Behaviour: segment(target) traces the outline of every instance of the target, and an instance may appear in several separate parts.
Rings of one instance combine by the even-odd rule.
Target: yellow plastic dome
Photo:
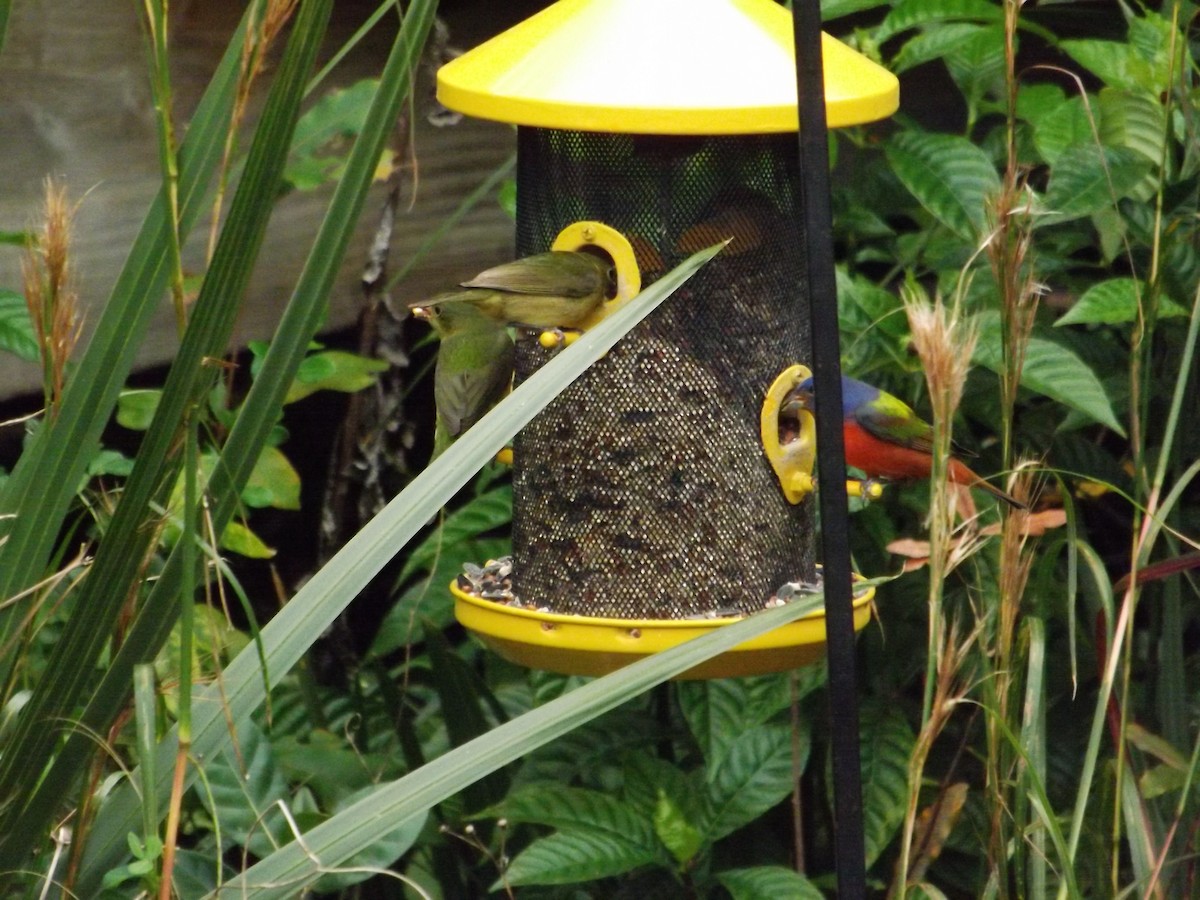
[[[438,98],[449,108],[474,117],[547,128],[646,134],[745,134],[796,131],[798,126],[792,14],[772,0],[562,0],[442,67],[438,74]],[[897,77],[835,39],[823,34],[823,56],[828,126],[839,127],[886,118],[898,108],[899,91]]]

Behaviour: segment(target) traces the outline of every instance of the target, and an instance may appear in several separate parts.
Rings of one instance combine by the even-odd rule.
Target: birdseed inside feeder
[[[440,69],[438,100],[458,112],[517,124],[517,255],[588,246],[580,231],[595,222],[619,232],[637,265],[633,274],[626,254],[610,253],[627,282],[650,283],[696,251],[730,238],[728,246],[520,432],[514,444],[512,587],[529,614],[659,622],[743,615],[762,609],[782,586],[815,580],[811,504],[787,496],[761,435],[764,398],[783,370],[811,356],[802,254],[795,71],[790,13],[770,0],[563,0]],[[836,127],[883,118],[898,106],[898,85],[893,75],[826,35],[823,46],[829,124]],[[517,378],[525,377],[558,351],[527,336],[518,341]]]

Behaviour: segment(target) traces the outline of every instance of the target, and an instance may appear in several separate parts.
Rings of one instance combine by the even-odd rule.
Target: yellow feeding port
[[[438,98],[447,107],[471,116],[535,127],[621,133],[730,135],[797,131],[798,123],[795,63],[791,12],[771,0],[562,0],[446,65],[438,73]],[[828,126],[839,127],[886,118],[898,108],[898,81],[894,75],[837,40],[823,34],[823,57]]]

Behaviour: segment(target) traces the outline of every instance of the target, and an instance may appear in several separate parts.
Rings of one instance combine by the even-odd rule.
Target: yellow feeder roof
[[[798,119],[791,12],[771,0],[562,0],[442,67],[438,74],[438,99],[449,108],[475,117],[537,127],[643,134],[741,134],[797,131]],[[832,37],[822,35],[828,125],[835,128],[886,118],[898,108],[899,89],[896,76]]]

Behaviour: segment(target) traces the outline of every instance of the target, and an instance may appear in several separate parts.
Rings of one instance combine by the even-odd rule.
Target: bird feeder
[[[661,647],[656,629],[684,640],[683,623],[712,625],[765,608],[785,585],[815,582],[813,519],[803,473],[782,472],[777,437],[781,374],[810,355],[801,234],[795,67],[791,14],[771,0],[563,0],[444,66],[438,73],[438,100],[455,111],[517,125],[517,256],[554,249],[597,249],[614,259],[618,284],[647,284],[698,250],[730,238],[729,245],[529,424],[514,441],[512,587],[522,610],[458,595],[459,618],[508,656],[530,664],[594,674]],[[898,107],[898,82],[890,73],[829,36],[822,36],[828,125],[845,126],[884,118]],[[788,668],[819,655],[825,633],[810,622],[787,650],[748,656],[728,675]],[[531,338],[518,340],[517,378],[525,377],[558,350]],[[560,637],[585,619],[598,627],[539,652],[527,629]],[[868,601],[864,595],[856,626],[865,625]]]

